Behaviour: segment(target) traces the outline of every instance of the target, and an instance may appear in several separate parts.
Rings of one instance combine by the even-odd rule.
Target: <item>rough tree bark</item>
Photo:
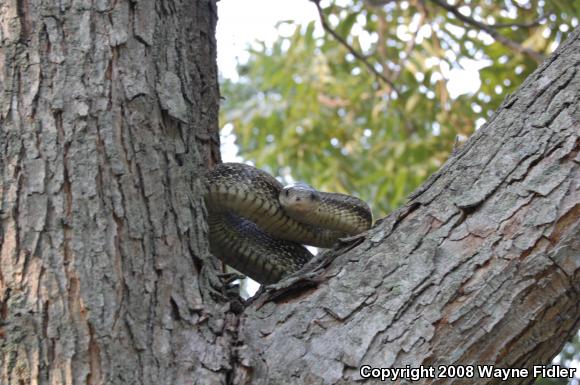
[[[199,174],[219,160],[217,122],[218,94],[215,57],[215,3],[211,0],[80,1],[12,0],[0,2],[0,337],[0,384],[295,384],[352,383],[362,363],[378,367],[449,363],[493,363],[505,367],[547,362],[579,325],[578,158],[580,36],[577,31],[455,156],[416,193],[410,204],[388,217],[355,244],[338,251],[328,268],[312,272],[310,281],[298,281],[280,294],[268,293],[238,316],[215,290],[216,261],[209,255]]]
[[[209,254],[198,172],[219,158],[207,143],[217,142],[218,94],[215,37],[216,9],[214,1],[97,1],[9,0],[0,2],[0,79],[0,285],[2,336],[0,343],[0,384],[155,384],[224,384],[224,368],[229,366],[227,322],[224,305],[217,306],[204,289],[205,268],[215,262]]]

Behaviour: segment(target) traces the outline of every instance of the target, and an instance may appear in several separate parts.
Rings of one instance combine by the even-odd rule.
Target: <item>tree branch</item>
[[[512,49],[517,52],[527,56],[531,58],[538,63],[542,62],[544,58],[541,54],[531,49],[524,47],[520,44],[502,35],[496,31],[497,25],[493,27],[478,21],[461,13],[457,8],[449,4],[444,0],[430,0],[434,3],[447,10],[460,20],[467,24],[468,24],[486,32],[496,40],[507,47]]]
[[[360,368],[401,368],[407,365],[437,368],[441,365],[461,365],[474,369],[480,364],[532,370],[535,365],[549,362],[580,325],[580,243],[580,198],[578,184],[578,107],[580,100],[579,56],[580,32],[578,28],[524,83],[498,110],[411,198],[408,205],[379,220],[372,229],[354,239],[343,241],[336,249],[319,256],[310,269],[272,287],[245,310],[237,334],[237,361],[231,375],[238,383],[269,384],[277,383],[296,384],[312,383],[341,384],[364,382],[379,383],[378,379],[365,379]],[[417,385],[468,383],[460,378],[436,379],[426,376],[415,381]],[[499,380],[488,376],[474,381],[481,385],[495,385]],[[533,378],[511,378],[509,384],[529,384]]]
[[[508,28],[516,27],[517,28],[531,28],[539,25],[542,21],[547,19],[550,15],[551,14],[547,14],[541,16],[535,20],[527,23],[499,23],[491,25],[487,25],[491,28],[497,29]]]
[[[323,29],[332,36],[342,45],[354,56],[366,66],[370,72],[374,74],[379,80],[387,84],[398,94],[400,94],[399,90],[391,80],[376,70],[372,64],[359,52],[347,42],[344,38],[334,31],[328,23],[321,8],[320,4],[320,0],[311,0],[316,6]]]

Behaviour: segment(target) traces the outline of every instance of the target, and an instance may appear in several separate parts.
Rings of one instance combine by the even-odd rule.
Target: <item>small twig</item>
[[[418,34],[425,21],[427,15],[427,11],[424,6],[423,1],[420,2],[421,15],[418,23],[417,28],[412,37],[407,44],[407,46],[403,57],[399,60],[398,65],[398,70],[394,71],[393,76],[395,79],[399,77],[401,73],[406,62],[408,62],[410,56],[412,52],[415,48]]]
[[[434,3],[452,13],[457,18],[465,23],[476,27],[486,32],[496,40],[507,47],[512,49],[533,59],[538,63],[542,62],[544,58],[541,54],[531,49],[522,46],[516,42],[500,34],[492,27],[486,24],[480,22],[470,17],[464,15],[455,7],[449,4],[444,0],[430,0]]]
[[[495,29],[510,28],[514,27],[519,28],[531,28],[539,25],[542,21],[547,19],[550,15],[551,14],[546,14],[548,15],[543,15],[536,19],[536,20],[526,23],[504,23],[488,24],[489,27]]]
[[[417,38],[419,31],[424,24],[424,23],[426,19],[427,13],[425,8],[423,2],[420,2],[421,15],[418,23],[417,28],[407,46],[403,60],[407,61],[410,56],[411,52],[415,49],[416,45]],[[394,77],[398,77],[400,70],[399,73]],[[402,66],[402,61],[401,64],[401,68]]]
[[[324,30],[331,35],[341,44],[354,56],[360,61],[380,80],[381,80],[387,84],[398,94],[400,94],[398,89],[393,82],[378,71],[374,67],[362,54],[357,51],[341,36],[332,29],[328,23],[325,17],[322,9],[320,5],[320,0],[310,0],[315,4]]]

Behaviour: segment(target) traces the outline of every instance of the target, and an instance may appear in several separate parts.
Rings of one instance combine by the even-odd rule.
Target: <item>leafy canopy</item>
[[[492,114],[507,93],[512,93],[536,67],[541,59],[552,52],[578,24],[580,0],[471,0],[341,1],[336,0],[320,4],[322,15],[330,30],[321,31],[320,22],[299,26],[288,20],[282,24],[295,25],[294,34],[279,37],[273,44],[257,43],[249,47],[250,59],[239,66],[240,80],[222,80],[222,125],[233,129],[242,156],[275,175],[288,175],[307,182],[322,190],[356,194],[371,204],[376,218],[402,204],[406,196],[446,160],[456,141],[467,137]],[[465,85],[470,86],[471,92],[465,93]]]

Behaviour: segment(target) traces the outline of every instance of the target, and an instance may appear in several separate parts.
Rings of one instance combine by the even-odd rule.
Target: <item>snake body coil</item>
[[[370,228],[372,220],[371,212],[367,204],[359,199],[348,195],[318,192],[309,186],[300,184],[285,187],[268,173],[248,165],[237,163],[221,163],[205,175],[205,201],[208,209],[211,252],[235,269],[264,284],[276,282],[284,276],[299,270],[313,256],[302,244],[323,247],[331,247],[339,238],[359,233]]]

